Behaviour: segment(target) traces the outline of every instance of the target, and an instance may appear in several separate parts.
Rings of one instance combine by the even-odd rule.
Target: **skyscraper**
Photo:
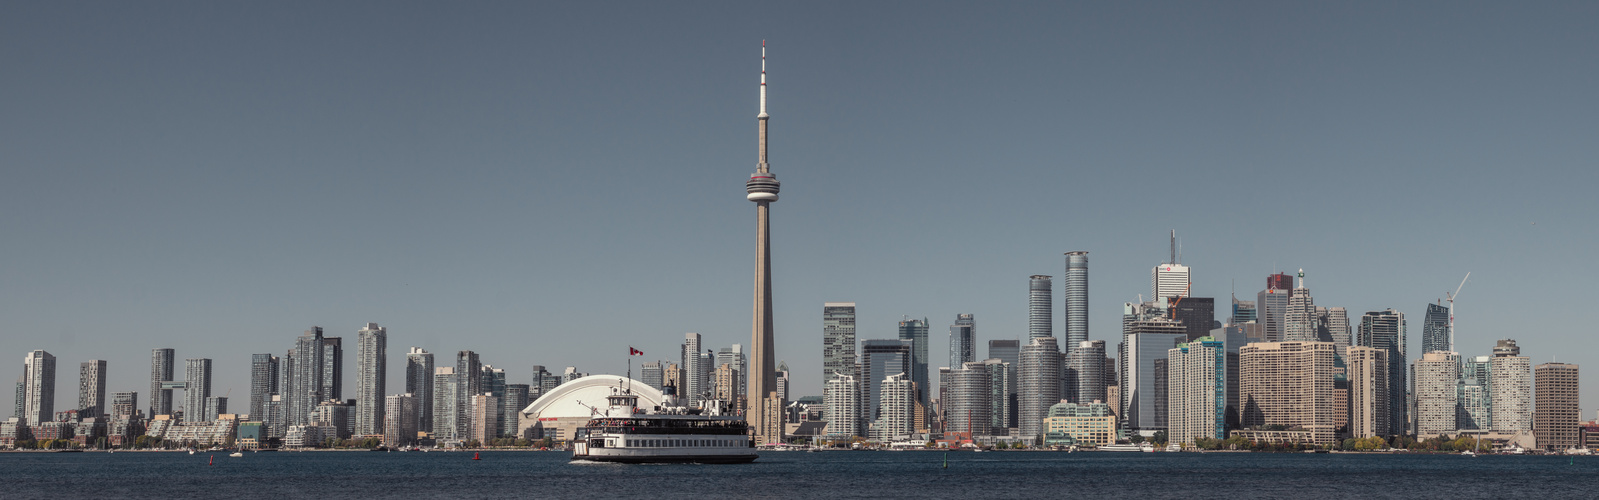
[[[862,351],[862,377],[867,380],[875,380],[880,382],[889,375],[908,373],[912,370],[912,341],[895,339],[873,339],[864,341]],[[874,422],[881,416],[877,414],[881,404],[880,383],[872,384],[862,384],[861,389],[864,393],[860,400],[865,410],[863,421]]]
[[[701,336],[696,333],[685,333],[685,341],[680,347],[681,363],[686,375],[685,387],[678,388],[687,406],[696,406],[698,402],[702,400],[709,391],[704,374],[705,368],[701,360]]]
[[[515,435],[519,429],[520,412],[527,407],[530,402],[528,396],[530,389],[528,384],[506,384],[505,389],[505,397],[501,404],[503,411],[501,430],[501,435],[508,435],[514,437],[521,437]]]
[[[102,359],[80,363],[79,399],[78,406],[80,418],[100,417],[104,419],[106,408],[106,384],[107,362]]]
[[[1388,385],[1387,395],[1389,399],[1388,408],[1389,423],[1386,427],[1391,434],[1404,434],[1408,426],[1408,408],[1407,395],[1409,388],[1407,381],[1406,324],[1403,313],[1390,309],[1365,313],[1361,320],[1359,345],[1375,348],[1386,351],[1386,360],[1389,371],[1387,379]]]
[[[1289,291],[1292,287],[1292,279],[1287,275],[1278,273],[1268,276],[1266,288],[1257,294],[1256,313],[1264,331],[1264,337],[1267,342],[1281,342],[1284,338],[1284,324],[1289,298]]]
[[[280,376],[279,371],[279,358],[269,353],[251,355],[251,389],[248,410],[251,419],[258,421],[264,421],[264,406],[271,396],[280,392],[278,385]]]
[[[1300,342],[1319,341],[1318,334],[1318,316],[1310,293],[1304,282],[1304,273],[1301,268],[1298,275],[1300,284],[1291,291],[1284,317],[1284,335],[1283,340],[1289,342]]]
[[[357,371],[356,418],[355,433],[359,435],[372,435],[383,434],[384,412],[386,408],[386,329],[375,323],[368,323],[357,332]]]
[[[657,390],[661,390],[663,386],[664,375],[662,363],[658,361],[649,361],[641,364],[640,374],[641,373],[640,382]]]
[[[822,334],[823,350],[823,364],[822,375],[824,387],[824,401],[828,400],[825,392],[837,375],[855,376],[856,357],[856,304],[852,302],[825,302],[823,310],[823,330]]]
[[[1492,382],[1490,387],[1492,412],[1492,427],[1495,432],[1508,433],[1518,433],[1532,431],[1532,385],[1530,359],[1521,355],[1515,340],[1505,339],[1498,341],[1494,349],[1490,364]]]
[[[886,376],[880,383],[878,417],[874,422],[872,428],[873,438],[886,441],[906,439],[914,430],[914,413],[916,406],[916,395],[913,382],[903,373]]]
[[[501,415],[497,398],[488,393],[484,393],[471,396],[468,401],[470,422],[468,428],[468,435],[470,439],[485,443],[499,436],[497,424]]]
[[[152,350],[150,401],[150,417],[152,418],[156,415],[166,415],[172,413],[172,389],[163,388],[163,383],[174,380],[175,352],[173,348],[157,348]]]
[[[286,426],[306,425],[310,419],[310,415],[324,398],[324,346],[323,329],[317,326],[313,326],[296,339],[295,351],[288,360],[292,365],[292,375],[288,396]]]
[[[915,401],[925,408],[929,406],[928,392],[930,388],[929,379],[929,364],[928,343],[929,327],[927,318],[919,320],[913,319],[906,319],[899,322],[898,330],[899,340],[907,340],[911,342],[911,370],[907,373],[907,377],[914,385]]]
[[[987,365],[982,362],[966,362],[950,372],[951,387],[949,393],[948,400],[944,401],[947,420],[946,433],[965,433],[969,432],[973,435],[990,435],[995,426],[992,420],[994,405],[992,399],[992,386]]]
[[[1168,261],[1154,267],[1151,274],[1151,300],[1188,295],[1191,280],[1189,268],[1179,263],[1179,259],[1175,237],[1175,231],[1172,231],[1171,240],[1171,254]]]
[[[1428,303],[1423,321],[1422,346],[1422,354],[1435,351],[1450,351],[1448,326],[1449,320],[1449,309],[1440,304]]]
[[[1207,297],[1183,297],[1179,300],[1172,300],[1168,307],[1173,317],[1183,324],[1189,341],[1194,341],[1201,337],[1208,336],[1215,325],[1214,299]]]
[[[406,381],[406,393],[414,396],[417,409],[417,421],[416,431],[433,432],[433,379],[435,366],[433,355],[425,350],[412,346],[407,354]]]
[[[471,434],[472,416],[472,397],[483,393],[481,372],[482,366],[478,354],[469,350],[458,351],[455,369],[456,381],[455,394],[456,428],[455,435],[467,440]]]
[[[1013,339],[997,339],[988,341],[988,351],[985,359],[999,359],[1008,371],[1007,376],[1010,392],[994,404],[1006,406],[1006,420],[994,422],[993,425],[998,428],[1018,427],[1019,384],[1020,380],[1019,372],[1020,358],[1020,341]]]
[[[1054,337],[1045,335],[1031,338],[1029,344],[1022,348],[1020,355],[1019,380],[1018,425],[1020,437],[1030,442],[1041,435],[1043,423],[1050,406],[1061,401],[1061,355]]]
[[[25,368],[22,383],[22,392],[23,410],[20,418],[28,425],[37,425],[54,420],[55,375],[56,361],[54,356],[43,350],[34,350],[25,357]]]
[[[1045,275],[1032,275],[1029,281],[1029,338],[1052,337],[1052,277]],[[1043,410],[1047,411],[1047,407]]]
[[[752,319],[751,372],[748,391],[749,410],[746,414],[746,421],[756,429],[758,443],[780,440],[781,425],[776,425],[779,435],[774,437],[768,433],[778,415],[772,415],[774,422],[765,420],[765,401],[775,389],[772,379],[775,367],[769,225],[769,205],[778,200],[780,183],[770,171],[767,154],[768,118],[766,107],[765,47],[763,40],[760,106],[758,117],[759,155],[757,170],[746,183],[747,199],[757,204],[756,272],[754,282],[754,311]]]
[[[1106,401],[1106,389],[1104,368],[1106,356],[1106,344],[1104,340],[1081,341],[1069,359],[1074,376],[1076,387],[1073,392],[1076,397],[1076,403],[1083,404]]]
[[[434,430],[433,434],[435,438],[441,441],[449,441],[459,439],[462,435],[457,432],[462,426],[458,425],[460,415],[459,408],[460,399],[457,394],[457,390],[460,386],[455,367],[449,366],[435,367],[433,378],[433,414],[432,418]]]
[[[415,395],[410,393],[385,396],[385,401],[383,442],[385,446],[395,447],[413,444],[416,440],[420,422],[419,407]]]
[[[1069,351],[1076,348],[1083,342],[1088,340],[1088,306],[1089,277],[1088,268],[1088,252],[1083,251],[1066,252],[1066,267],[1064,277],[1064,306],[1065,344]]]
[[[1277,343],[1254,343],[1240,348],[1240,403],[1243,407],[1242,424],[1247,427],[1277,425],[1310,431],[1313,444],[1331,443],[1334,438],[1333,374],[1332,369],[1335,346],[1328,342],[1281,342]]]
[[[859,425],[861,418],[859,411],[861,406],[860,395],[862,391],[860,385],[852,375],[838,374],[828,382],[828,386],[824,392],[827,421],[826,435],[833,439],[845,439],[861,435]]]
[[[1346,307],[1328,307],[1323,327],[1330,335],[1331,341],[1338,345],[1340,356],[1352,345],[1352,337]]]
[[[1167,394],[1169,388],[1168,371],[1161,369],[1167,359],[1168,351],[1178,344],[1187,340],[1186,328],[1178,322],[1159,316],[1127,320],[1128,315],[1139,316],[1138,312],[1124,308],[1124,332],[1120,350],[1120,408],[1117,414],[1126,428],[1146,436],[1167,428],[1169,412]]]
[[[976,361],[975,321],[972,314],[958,314],[954,324],[950,327],[949,346],[949,367],[959,367],[962,363]]]
[[[342,365],[342,337],[326,337],[322,339],[324,344],[322,361],[323,365],[322,372],[321,394],[324,398],[332,400],[343,400],[342,389],[343,374]]]
[[[1416,379],[1415,385],[1417,438],[1427,438],[1454,433],[1458,427],[1457,423],[1459,355],[1455,352],[1436,350],[1423,353],[1421,358],[1416,361],[1414,371]]]
[[[1578,428],[1580,421],[1578,382],[1578,365],[1552,362],[1538,365],[1534,370],[1536,400],[1534,405],[1533,428],[1537,446],[1546,450],[1562,450],[1579,447]]]
[[[210,420],[204,417],[206,410],[206,400],[211,396],[212,360],[205,358],[192,358],[186,360],[186,377],[184,395],[184,422],[206,422]]]
[[[1364,438],[1390,435],[1390,419],[1388,414],[1390,401],[1388,394],[1389,386],[1387,379],[1390,373],[1387,363],[1388,350],[1364,346],[1349,347],[1346,355],[1349,386],[1349,435],[1356,438]]]
[[[1223,342],[1210,337],[1202,337],[1195,341],[1184,343],[1168,350],[1169,372],[1168,434],[1170,442],[1184,444],[1194,443],[1196,438],[1225,439],[1227,402],[1226,391],[1226,350]]]

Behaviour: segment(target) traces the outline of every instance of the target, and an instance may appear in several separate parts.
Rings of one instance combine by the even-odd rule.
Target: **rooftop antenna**
[[[1470,275],[1469,271],[1453,294],[1446,294],[1449,305],[1449,321],[1448,325],[1449,333],[1449,350],[1454,352],[1455,346],[1455,315],[1454,302]]]
[[[1167,263],[1176,264],[1177,262],[1177,246],[1175,236],[1175,231],[1176,230],[1172,229],[1170,235],[1170,258]]]

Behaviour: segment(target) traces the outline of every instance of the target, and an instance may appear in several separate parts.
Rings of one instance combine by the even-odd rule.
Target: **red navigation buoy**
[[[214,455],[209,456],[208,465],[214,465]]]
[[[480,457],[478,452],[474,452],[474,455],[473,460],[480,460]]]

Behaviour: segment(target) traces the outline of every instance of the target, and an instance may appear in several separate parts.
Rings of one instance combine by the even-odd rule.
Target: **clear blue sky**
[[[1150,268],[1167,257],[1167,230],[1177,229],[1198,296],[1252,297],[1270,271],[1304,268],[1316,303],[1361,312],[1393,307],[1408,314],[1411,349],[1420,349],[1420,313],[1473,272],[1457,305],[1462,354],[1487,355],[1495,339],[1516,338],[1535,362],[1583,363],[1584,418],[1599,404],[1590,284],[1598,281],[1594,186],[1599,155],[1599,4],[1592,2],[1271,2],[795,3],[8,2],[0,23],[0,358],[18,374],[26,350],[45,349],[58,356],[57,409],[76,405],[77,362],[109,359],[113,390],[147,392],[150,348],[215,359],[215,393],[246,404],[250,353],[282,353],[312,324],[347,339],[369,320],[389,327],[389,393],[403,392],[403,351],[414,344],[448,357],[469,348],[523,384],[533,364],[619,374],[629,345],[669,361],[686,332],[700,332],[710,347],[749,342],[755,211],[742,186],[755,167],[759,43],[769,41],[772,168],[784,185],[772,216],[778,356],[794,370],[795,395],[819,393],[822,302],[858,301],[861,339],[892,337],[902,315],[932,320],[932,366],[941,366],[955,314],[975,313],[980,340],[1025,337],[1027,276],[1063,273],[1065,250],[1091,251],[1091,338],[1118,340],[1120,304],[1148,291]]]

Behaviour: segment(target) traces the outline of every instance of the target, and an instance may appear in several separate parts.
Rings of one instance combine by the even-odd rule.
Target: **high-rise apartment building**
[[[1073,402],[1086,405],[1097,401],[1106,402],[1106,378],[1105,373],[1106,345],[1104,340],[1081,341],[1068,359],[1076,386],[1072,393],[1076,398]]]
[[[1329,307],[1323,316],[1322,327],[1330,336],[1332,342],[1338,345],[1340,357],[1353,343],[1353,339],[1347,313],[1347,309],[1343,307]]]
[[[25,357],[21,396],[22,404],[21,420],[28,425],[39,425],[54,420],[56,361],[54,356],[43,350],[32,351]]]
[[[1508,433],[1519,433],[1532,431],[1532,383],[1530,359],[1521,355],[1515,340],[1505,339],[1498,341],[1493,351],[1493,356],[1490,360],[1491,380],[1490,390],[1492,427],[1495,432]]]
[[[1416,420],[1417,438],[1428,438],[1453,433],[1459,428],[1457,424],[1459,354],[1448,351],[1429,351],[1416,361],[1414,369],[1415,377]]]
[[[1047,275],[1030,275],[1029,290],[1029,338],[1052,337],[1052,277]]]
[[[944,403],[947,422],[945,433],[971,433],[968,435],[990,435],[995,426],[993,420],[992,384],[988,367],[984,362],[967,362],[950,371],[951,387],[948,398]]]
[[[911,369],[906,378],[914,384],[915,401],[923,407],[930,407],[930,401],[928,393],[932,386],[929,382],[929,324],[926,318],[920,320],[912,319],[905,319],[900,322],[898,328],[899,340],[911,341]]]
[[[1054,337],[1046,336],[1031,337],[1028,344],[1022,348],[1020,355],[1019,379],[1018,426],[1020,437],[1030,442],[1042,435],[1043,421],[1050,407],[1060,401],[1061,355]]]
[[[504,432],[506,428],[504,403],[506,402],[505,393],[507,384],[504,370],[495,368],[490,365],[483,365],[480,372],[481,381],[480,383],[483,393],[493,396],[500,407],[493,410],[497,432]]]
[[[1208,336],[1180,344],[1168,351],[1168,434],[1170,442],[1184,444],[1194,443],[1196,438],[1225,439],[1227,402],[1226,351],[1223,341]]]
[[[1289,429],[1301,429],[1309,432],[1311,442],[1318,444],[1333,443],[1334,437],[1333,362],[1337,346],[1329,342],[1250,343],[1240,349],[1240,403],[1243,407],[1242,426],[1249,427],[1281,425]]]
[[[731,346],[722,348],[717,351],[712,366],[712,372],[715,373],[716,368],[724,364],[732,365],[736,373],[737,377],[734,381],[733,391],[737,394],[726,400],[730,401],[742,400],[748,392],[747,385],[749,377],[748,368],[748,360],[741,344],[732,344]]]
[[[972,314],[958,314],[954,324],[950,327],[949,344],[949,356],[948,367],[955,368],[966,362],[976,361],[976,351],[975,322]]]
[[[459,415],[459,400],[457,390],[460,386],[455,367],[445,366],[435,368],[433,379],[433,436],[441,442],[462,439],[458,431],[462,426],[458,425]]]
[[[1065,252],[1066,264],[1064,278],[1064,318],[1065,336],[1064,340],[1069,352],[1088,340],[1089,320],[1089,305],[1088,296],[1089,288],[1088,259],[1086,251]]]
[[[130,417],[136,415],[138,403],[137,392],[130,391],[126,392],[119,392],[113,393],[109,416],[114,418],[123,417]]]
[[[206,418],[206,399],[211,397],[212,365],[212,360],[205,358],[192,358],[186,360],[185,367],[186,377],[184,395],[184,421],[197,423],[210,421],[215,419]]]
[[[80,363],[80,376],[78,409],[80,418],[105,417],[107,361],[103,360],[93,360]]]
[[[1014,366],[997,358],[989,358],[982,362],[987,371],[990,388],[988,398],[990,405],[990,421],[993,428],[993,433],[997,435],[1008,433],[1010,427],[1016,427],[1017,394],[1018,390],[1017,370]]]
[[[640,382],[657,390],[661,390],[663,386],[664,374],[661,361],[649,361],[643,363],[640,370],[641,376]]]
[[[1578,381],[1578,365],[1552,362],[1538,365],[1534,370],[1535,384],[1535,399],[1533,425],[1535,440],[1538,447],[1547,450],[1562,450],[1581,447],[1578,437],[1580,420]]]
[[[342,366],[343,356],[341,337],[324,337],[322,340],[324,344],[322,362],[323,366],[322,373],[321,393],[325,398],[335,400],[343,400],[342,388],[343,374]]]
[[[322,327],[314,326],[297,338],[293,354],[284,359],[293,366],[287,401],[287,426],[306,425],[309,421],[309,415],[316,409],[318,404],[329,396],[324,390],[325,346]]]
[[[383,442],[385,446],[391,447],[407,446],[415,443],[420,423],[419,407],[415,395],[410,393],[385,396],[385,402]]]
[[[1449,343],[1449,309],[1441,304],[1435,303],[1428,303],[1423,319],[1422,348],[1422,354],[1435,351],[1447,351],[1452,349]]]
[[[1168,350],[1187,340],[1186,328],[1178,322],[1159,316],[1128,320],[1127,314],[1140,315],[1132,306],[1124,309],[1124,332],[1119,354],[1121,368],[1119,385],[1120,407],[1118,414],[1127,430],[1149,435],[1167,428],[1169,372],[1166,368]]]
[[[1010,393],[994,404],[1007,406],[1005,413],[1007,417],[1005,421],[994,423],[995,427],[1002,428],[1018,427],[1018,411],[1019,405],[1019,381],[1020,341],[1013,339],[997,339],[988,341],[988,351],[985,359],[999,359],[1008,370],[1007,379],[1009,381]]]
[[[1318,315],[1309,291],[1304,282],[1304,273],[1302,269],[1298,272],[1299,284],[1290,293],[1288,302],[1284,317],[1283,340],[1289,342],[1312,342],[1321,340],[1318,335],[1319,326],[1317,321]]]
[[[279,358],[269,353],[251,355],[251,389],[248,410],[251,420],[263,421],[265,402],[270,400],[271,396],[280,392],[278,387],[280,363]]]
[[[418,420],[416,430],[422,432],[433,432],[433,379],[435,371],[435,367],[433,354],[420,348],[412,346],[407,354],[406,379],[405,392],[413,396],[417,408],[416,412]]]
[[[1390,400],[1388,393],[1390,386],[1387,380],[1390,372],[1387,363],[1388,350],[1364,346],[1352,346],[1347,351],[1346,358],[1349,387],[1349,421],[1348,434],[1355,439],[1390,435],[1389,426],[1391,422],[1388,415]]]
[[[472,397],[480,395],[484,392],[482,381],[482,365],[478,354],[469,350],[464,350],[457,353],[455,372],[457,378],[455,391],[456,399],[455,406],[456,414],[456,435],[463,439],[470,439],[472,427]]]
[[[915,419],[916,397],[915,384],[904,373],[886,376],[880,383],[878,417],[873,424],[871,437],[886,441],[897,441],[907,439],[915,429],[913,425]]]
[[[867,380],[874,380],[879,382],[890,375],[911,372],[913,353],[912,341],[895,339],[875,339],[864,341],[862,348],[862,377]],[[881,406],[880,383],[862,384],[863,395],[859,398],[866,411],[861,417],[868,422],[874,422],[882,416],[877,413]]]
[[[200,418],[193,420],[196,422],[213,422],[217,420],[220,415],[228,413],[227,403],[228,398],[224,396],[212,396],[205,398],[203,405],[204,410]]]
[[[172,413],[172,389],[163,388],[163,383],[174,380],[175,362],[175,351],[171,348],[157,348],[152,350],[150,401],[150,417],[152,418],[156,415],[166,415]]]
[[[500,436],[497,424],[502,414],[496,397],[489,393],[483,393],[472,396],[469,401],[470,415],[470,421],[468,433],[469,439],[478,441],[480,443],[486,443]]]
[[[679,388],[684,401],[688,406],[695,406],[708,395],[709,387],[707,387],[705,374],[706,368],[701,355],[702,351],[701,336],[697,333],[686,333],[684,343],[680,346],[681,362],[686,376],[685,387]]]
[[[386,329],[375,323],[368,323],[357,332],[357,381],[355,433],[361,435],[372,435],[383,434],[384,412],[386,408]]]
[[[824,401],[827,400],[826,390],[832,380],[838,375],[856,376],[855,367],[857,362],[856,319],[856,302],[825,302],[823,310],[822,354],[823,360],[822,375],[824,390]]]
[[[838,373],[830,382],[824,392],[827,422],[826,435],[831,439],[845,439],[861,435],[860,426],[861,416],[859,412],[861,407],[860,395],[862,391],[859,384],[853,376]]]
[[[1385,350],[1389,373],[1387,378],[1389,403],[1387,413],[1390,420],[1386,428],[1392,435],[1405,434],[1408,428],[1409,417],[1407,363],[1406,344],[1406,323],[1403,313],[1390,309],[1368,312],[1363,315],[1360,328],[1358,345]]]
[[[519,429],[521,410],[525,409],[531,402],[528,396],[530,389],[529,384],[506,384],[505,389],[505,396],[501,403],[503,414],[501,419],[500,430],[501,435],[520,437],[514,435]]]

